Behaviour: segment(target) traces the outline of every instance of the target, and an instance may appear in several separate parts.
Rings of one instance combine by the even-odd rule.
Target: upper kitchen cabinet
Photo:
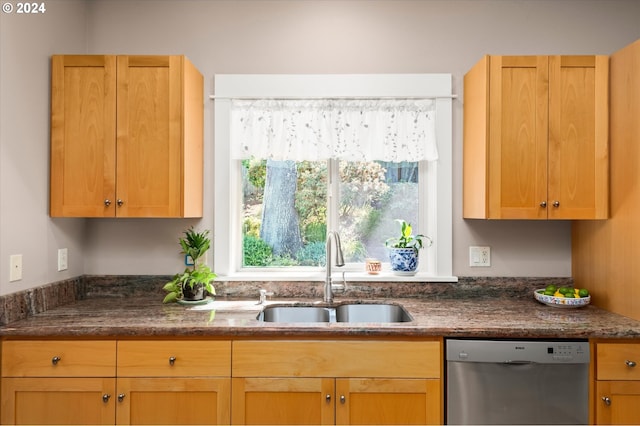
[[[203,190],[203,77],[185,56],[54,55],[52,59],[50,215],[56,217],[201,217]]]
[[[498,219],[604,219],[608,217],[608,56],[485,56],[464,76],[463,218]]]

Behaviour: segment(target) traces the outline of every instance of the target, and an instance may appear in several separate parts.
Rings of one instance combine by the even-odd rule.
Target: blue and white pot
[[[418,250],[413,248],[388,248],[389,252],[389,257],[392,271],[397,275],[415,275],[417,271],[419,257],[418,256]]]

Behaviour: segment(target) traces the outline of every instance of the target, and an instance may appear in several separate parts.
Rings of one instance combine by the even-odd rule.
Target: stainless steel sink
[[[262,312],[258,315],[258,320],[266,322],[297,323],[330,322],[331,312],[330,308],[315,306],[270,306],[264,308]]]
[[[358,322],[375,322],[386,323],[409,322],[413,320],[409,313],[402,306],[393,304],[344,304],[336,307],[336,321],[353,323]]]
[[[362,303],[345,303],[335,306],[266,306],[256,319],[265,322],[288,323],[325,323],[329,322],[350,323],[392,323],[409,322],[414,320],[402,305],[390,304]]]

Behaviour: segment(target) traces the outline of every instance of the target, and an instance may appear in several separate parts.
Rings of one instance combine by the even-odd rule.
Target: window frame
[[[241,204],[241,160],[232,160],[229,145],[229,130],[231,98],[321,98],[344,97],[389,98],[434,98],[436,102],[436,133],[439,157],[437,161],[419,162],[419,181],[427,184],[420,186],[420,199],[432,208],[419,208],[420,230],[434,240],[433,246],[420,251],[420,261],[418,273],[410,277],[393,275],[388,269],[379,275],[367,275],[363,265],[360,271],[346,268],[346,279],[352,281],[458,281],[452,274],[452,114],[451,74],[359,74],[337,75],[282,75],[220,74],[215,76],[214,115],[215,119],[214,150],[214,203],[213,236],[214,269],[222,281],[266,281],[315,281],[324,280],[324,268],[249,268],[240,269],[242,253]],[[334,268],[334,274],[341,274],[341,268]]]

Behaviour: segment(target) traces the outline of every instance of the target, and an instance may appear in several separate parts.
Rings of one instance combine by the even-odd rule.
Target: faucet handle
[[[258,304],[263,305],[261,304],[265,304],[267,300],[267,296],[273,296],[274,294],[274,292],[269,292],[265,289],[260,289],[259,292],[259,300]]]
[[[345,293],[347,289],[347,284],[345,276],[345,272],[343,270],[342,275],[342,284],[336,284],[332,282],[331,287],[332,287],[332,291],[338,291],[342,293]]]

